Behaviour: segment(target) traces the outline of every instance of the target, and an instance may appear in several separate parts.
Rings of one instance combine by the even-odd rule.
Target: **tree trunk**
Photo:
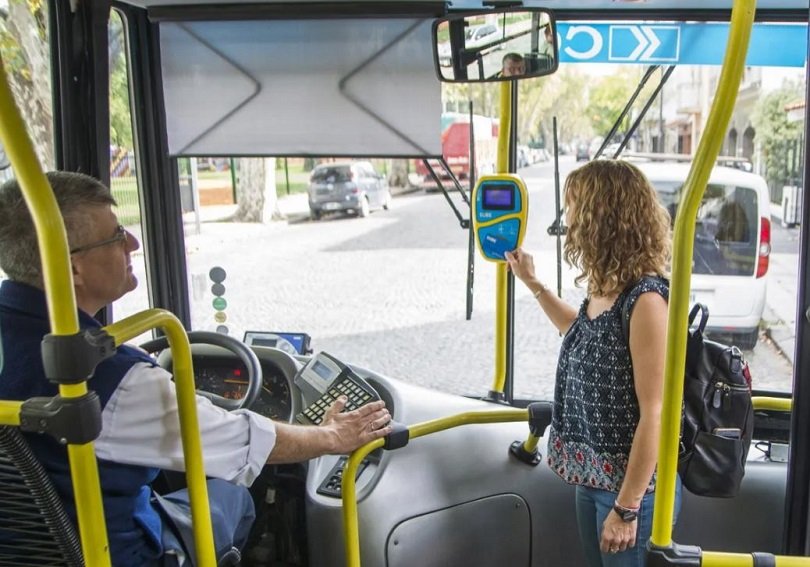
[[[408,160],[402,159],[392,159],[390,165],[390,171],[388,177],[388,182],[390,186],[401,187],[408,187],[409,183],[408,174]]]
[[[275,176],[275,158],[240,158],[235,161],[237,165],[237,185],[236,189],[238,208],[230,219],[235,222],[252,222],[261,223],[267,220],[282,220],[284,216],[279,207],[276,189]]]
[[[46,17],[41,9],[32,12],[27,3],[19,0],[12,0],[8,5],[8,16],[5,24],[6,32],[19,49],[17,63],[7,63],[10,86],[35,147],[38,158],[45,169],[52,169],[54,166],[49,47],[46,32]]]
[[[264,158],[240,158],[236,160],[237,166],[237,179],[236,194],[238,206],[232,218],[235,222],[262,222],[265,203],[266,170]]]

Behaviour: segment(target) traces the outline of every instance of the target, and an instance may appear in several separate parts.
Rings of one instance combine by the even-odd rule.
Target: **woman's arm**
[[[657,460],[663,392],[667,318],[668,309],[666,300],[658,293],[643,293],[637,301],[631,317],[629,346],[633,364],[634,385],[640,411],[640,417],[633,439],[624,481],[615,502],[624,508],[637,508],[642,500],[656,466]],[[625,536],[618,547],[622,550],[635,544],[636,522],[626,523],[612,510],[605,521],[602,539],[603,548],[617,547],[618,541],[611,535],[623,532]]]
[[[515,276],[523,282],[536,298],[546,315],[562,334],[566,333],[576,318],[578,311],[558,297],[536,278],[532,255],[519,248],[505,254],[510,269]]]

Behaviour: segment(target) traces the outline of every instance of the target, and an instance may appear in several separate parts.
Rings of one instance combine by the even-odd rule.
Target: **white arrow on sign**
[[[610,25],[609,38],[608,61],[646,62],[659,61],[677,61],[680,43],[680,30],[679,26],[643,25]],[[627,53],[628,44],[634,41],[627,36],[626,31],[630,31],[636,43],[629,55],[618,56],[617,53]],[[662,32],[666,35],[667,43],[664,49],[660,49],[663,44],[661,38],[658,34]]]
[[[637,46],[631,54],[626,59],[633,61],[640,59],[650,59],[661,43],[654,31],[648,26],[630,26],[630,30],[638,42]]]

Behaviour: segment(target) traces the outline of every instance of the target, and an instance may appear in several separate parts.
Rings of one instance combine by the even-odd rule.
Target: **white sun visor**
[[[433,63],[430,19],[397,19],[322,19],[204,22],[163,22],[159,23],[163,90],[168,126],[168,142],[171,155],[289,156],[293,155],[401,157],[440,156],[441,94]]]

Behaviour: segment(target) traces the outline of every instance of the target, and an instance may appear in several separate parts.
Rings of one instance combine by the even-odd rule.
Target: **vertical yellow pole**
[[[683,197],[675,219],[672,268],[667,335],[668,340],[665,364],[665,383],[658,462],[658,474],[651,541],[655,546],[666,547],[671,544],[674,507],[685,362],[690,283],[696,215],[712,169],[717,159],[734,106],[742,75],[755,11],[755,0],[736,0],[732,12],[728,43],[716,94],[713,100],[708,120],[684,187]]]
[[[504,393],[506,374],[507,304],[508,268],[506,262],[498,262],[496,266],[496,301],[495,358],[495,366],[492,392]],[[511,89],[513,85],[513,81],[502,81],[500,85],[500,113],[496,173],[508,173],[509,146],[511,125]]]
[[[0,138],[10,159],[35,225],[43,267],[44,281],[52,334],[69,336],[78,333],[79,327],[65,227],[53,193],[39,163],[8,84],[2,60],[0,60]],[[98,472],[93,442],[82,445],[68,445],[67,449],[75,498],[82,548],[86,565],[107,567],[110,563]],[[86,381],[72,385],[60,385],[60,393],[64,398],[79,397],[87,393]]]

